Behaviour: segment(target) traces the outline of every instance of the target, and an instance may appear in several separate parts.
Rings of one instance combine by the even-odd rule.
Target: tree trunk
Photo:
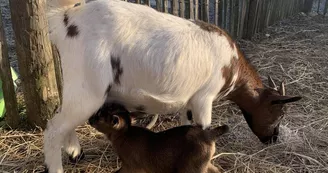
[[[25,101],[26,101],[27,115],[28,122],[32,125],[36,125],[44,128],[48,119],[52,116],[58,104],[59,99],[58,95],[52,50],[48,35],[48,29],[45,11],[46,7],[45,0],[10,0],[10,4],[14,31],[16,40],[17,53],[19,66],[22,82]]]
[[[0,68],[0,78],[2,81],[3,96],[4,96],[6,112],[5,119],[7,123],[10,127],[14,129],[18,127],[20,120],[18,112],[17,105],[16,95],[12,78],[12,75],[10,65],[6,40],[4,28],[2,21],[1,12],[1,8],[0,10]]]
[[[52,44],[52,49],[54,61],[55,72],[56,76],[56,81],[59,95],[60,103],[62,103],[62,96],[63,82],[62,73],[61,62],[60,55],[58,51],[58,50],[55,45]]]

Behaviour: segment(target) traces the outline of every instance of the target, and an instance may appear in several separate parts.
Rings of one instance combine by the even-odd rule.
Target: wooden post
[[[222,29],[224,26],[223,27],[223,22],[224,18],[223,15],[224,11],[223,13],[224,7],[223,9],[223,4],[225,0],[221,0],[219,1],[218,10],[218,16],[219,14],[218,19],[218,27],[219,25]]]
[[[326,0],[323,14],[326,15],[327,14],[328,4],[328,0]]]
[[[253,36],[255,28],[256,28],[256,20],[257,16],[256,16],[258,9],[258,0],[250,0],[249,11],[248,21],[247,30],[246,38],[249,39]]]
[[[58,105],[59,100],[52,52],[52,48],[49,39],[47,21],[45,12],[46,8],[45,0],[10,0],[11,13],[12,17],[14,33],[15,33],[18,61],[22,81],[24,97],[26,102],[27,114],[28,122],[32,125],[36,125],[45,128],[46,126],[47,119],[51,117]]]
[[[317,12],[319,15],[320,10],[321,0],[318,0]]]
[[[223,27],[226,31],[227,27],[226,25],[227,15],[227,0],[222,0],[222,15],[221,13],[222,19],[222,25],[221,23],[222,29]]]
[[[311,12],[314,0],[305,0],[304,7],[303,8],[303,12],[307,13]]]
[[[227,0],[226,3],[226,7],[225,11],[226,9],[226,13],[225,16],[226,14],[225,22],[226,30],[230,35],[231,31],[231,15],[232,17],[231,12],[231,0]]]
[[[235,15],[233,20],[235,21],[234,32],[234,37],[237,38],[238,36],[239,29],[240,25],[240,11],[241,11],[239,7],[239,0],[234,0],[234,15]]]
[[[144,3],[148,6],[150,6],[150,1],[148,0],[144,0]]]
[[[185,18],[185,1],[183,0],[178,1],[180,2],[180,6],[179,4],[180,8],[180,17]]]
[[[20,122],[20,119],[17,107],[17,103],[15,90],[12,78],[11,68],[9,60],[8,51],[5,34],[2,18],[1,8],[0,11],[0,68],[0,78],[2,81],[2,85],[3,95],[5,102],[6,113],[5,118],[6,121],[9,126],[14,129],[17,128]]]
[[[199,19],[199,0],[195,0],[195,11],[194,9],[195,15],[195,19]]]
[[[163,12],[168,13],[168,0],[162,0],[164,1],[163,6]]]
[[[190,19],[195,19],[194,8],[194,0],[189,0],[189,7]]]
[[[141,4],[141,0],[135,0],[135,3],[140,4]]]
[[[219,1],[217,0],[215,0],[215,4],[214,9],[215,7],[215,11],[214,14],[215,12],[214,20],[214,24],[217,25],[218,25],[218,23],[219,17],[218,19],[219,15]]]
[[[203,8],[204,8],[203,12],[204,14],[203,15],[203,19],[205,22],[209,22],[209,0],[204,0],[203,3],[204,1]]]
[[[162,1],[160,0],[156,0],[156,7],[157,11],[162,11],[161,4]]]
[[[199,8],[200,6],[199,10],[200,9],[199,15],[200,17],[200,20],[204,20],[204,0],[200,0]]]
[[[179,16],[179,5],[178,0],[172,0],[172,14],[176,16]]]
[[[243,30],[243,34],[242,38],[246,38],[247,33],[247,29],[249,20],[249,12],[250,0],[245,0],[245,6],[246,10],[245,15]]]

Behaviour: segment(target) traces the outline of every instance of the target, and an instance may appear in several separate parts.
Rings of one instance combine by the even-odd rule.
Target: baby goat
[[[122,167],[116,172],[123,173],[140,173],[138,172],[147,173],[217,173],[221,171],[209,162],[215,152],[215,140],[221,135],[228,131],[228,125],[219,126],[211,130],[204,130],[199,126],[193,126],[189,125],[177,127],[161,132],[156,133],[142,127],[131,126],[131,122],[130,113],[122,106],[118,104],[112,104],[106,103],[98,112],[89,119],[89,123],[100,132],[104,133],[111,142],[114,149],[122,161]]]

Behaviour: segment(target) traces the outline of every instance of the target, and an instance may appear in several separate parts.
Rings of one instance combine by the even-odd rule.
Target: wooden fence
[[[217,25],[224,29],[234,38],[243,38],[250,39],[255,33],[260,32],[270,25],[289,16],[296,14],[304,10],[304,8],[309,0],[169,0],[157,0],[152,3],[148,0],[136,0],[131,2],[133,2],[152,6],[159,11],[168,13],[185,18],[192,19],[197,19]],[[313,3],[313,0],[309,1]]]
[[[46,119],[50,117],[60,101],[60,91],[61,85],[59,60],[56,56],[56,49],[52,47],[48,37],[48,30],[45,15],[45,0],[9,0],[11,9],[12,22],[15,35],[16,50],[18,58],[19,71],[22,83],[24,97],[26,105],[26,115],[29,124],[45,127]],[[261,31],[267,27],[282,19],[302,11],[310,12],[314,1],[312,0],[133,0],[133,2],[151,6],[159,11],[190,19],[198,19],[215,24],[226,30],[234,38],[250,38],[256,33]],[[2,22],[0,16],[0,76],[3,82],[3,90],[7,108],[6,122],[13,128],[17,127],[18,123],[21,119],[18,114],[14,88],[12,84],[6,40]],[[326,12],[328,0],[326,0],[325,7]]]

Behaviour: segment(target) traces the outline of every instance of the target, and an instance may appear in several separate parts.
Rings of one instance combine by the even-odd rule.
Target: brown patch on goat
[[[114,81],[116,84],[120,84],[120,77],[123,73],[123,68],[121,66],[121,62],[119,58],[117,57],[111,56],[111,64],[113,72],[114,77]]]
[[[120,172],[154,172],[158,173],[179,172],[194,172],[205,173],[209,172],[218,173],[218,169],[210,164],[211,159],[215,151],[215,140],[221,135],[227,132],[228,128],[226,125],[220,126],[210,130],[204,130],[199,126],[183,126],[177,127],[156,133],[142,127],[132,126],[129,118],[130,114],[126,109],[122,107],[114,113],[110,104],[105,104],[97,113],[98,119],[97,117],[93,118],[91,125],[101,132],[104,133],[111,142],[114,150],[122,161],[122,167],[120,168]],[[118,121],[123,124],[120,128],[114,128],[116,121],[112,122],[116,115],[122,118]]]
[[[200,27],[202,29],[209,32],[215,32],[219,34],[220,36],[223,35],[226,37],[229,43],[231,48],[234,49],[234,42],[227,32],[226,32],[222,29],[215,25],[208,23],[205,22],[200,20],[195,20],[194,23]]]
[[[263,85],[261,80],[257,72],[253,66],[249,63],[247,61],[237,46],[236,45],[236,50],[238,54],[238,58],[234,56],[231,60],[229,66],[226,66],[221,69],[222,75],[225,80],[225,83],[220,92],[228,91],[231,86],[232,88],[232,82],[234,75],[239,75],[234,83],[236,89],[244,87],[251,88],[263,88]],[[236,94],[241,94],[237,92],[233,92],[228,95],[228,98],[233,99]],[[241,90],[241,92],[245,92],[247,89],[245,90]],[[241,98],[237,98],[235,99],[239,99]]]
[[[67,36],[70,37],[74,37],[78,36],[79,32],[78,27],[75,25],[74,24],[70,25],[67,29]]]

